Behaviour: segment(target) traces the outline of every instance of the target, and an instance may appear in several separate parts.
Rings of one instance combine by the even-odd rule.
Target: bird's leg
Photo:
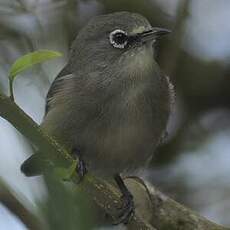
[[[122,209],[118,217],[118,220],[113,224],[118,224],[122,223],[127,224],[132,218],[135,212],[134,202],[133,200],[133,196],[125,185],[123,180],[119,174],[116,174],[114,177],[115,180],[122,194],[123,205],[122,205],[121,209]]]
[[[83,159],[82,160],[82,155],[79,149],[80,148],[73,148],[72,153],[73,157],[77,158],[78,160],[77,169],[76,169],[79,176],[79,184],[82,181],[85,175],[88,171],[87,170],[86,165]]]

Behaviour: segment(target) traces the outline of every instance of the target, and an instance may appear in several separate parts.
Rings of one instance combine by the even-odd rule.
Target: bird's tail
[[[40,154],[36,153],[35,153],[23,162],[21,166],[21,170],[26,176],[31,177],[29,176],[34,176],[41,175],[43,171],[42,162]]]

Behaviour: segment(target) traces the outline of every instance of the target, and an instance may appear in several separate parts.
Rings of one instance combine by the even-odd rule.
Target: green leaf
[[[14,64],[12,66],[10,70],[10,75],[9,73],[10,80],[14,80],[15,77],[20,73],[26,70],[34,65],[48,60],[62,56],[62,54],[58,52],[49,50],[37,50],[39,51],[32,52],[25,55],[16,60]]]
[[[60,168],[62,167],[55,168],[54,172],[57,177],[64,180],[69,180],[75,171],[77,166],[77,161],[73,161],[73,162],[70,167],[66,168]]]

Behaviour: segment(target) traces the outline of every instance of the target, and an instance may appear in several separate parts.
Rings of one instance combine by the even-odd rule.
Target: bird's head
[[[127,12],[118,12],[110,14],[98,16],[90,20],[90,21],[79,33],[73,45],[71,56],[79,56],[73,59],[78,60],[87,61],[87,63],[96,64],[103,66],[119,61],[119,62],[127,60],[131,61],[140,57],[140,59],[147,54],[153,58],[152,54],[153,52],[153,43],[161,36],[169,33],[170,31],[166,29],[151,26],[147,19],[139,14]]]

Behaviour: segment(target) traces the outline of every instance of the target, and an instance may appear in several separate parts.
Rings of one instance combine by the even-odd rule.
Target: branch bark
[[[136,199],[135,203],[140,206],[137,209],[138,213],[141,217],[145,216],[145,219],[158,230],[221,230],[230,230],[230,229],[214,223],[201,216],[197,213],[190,209],[180,204],[167,196],[161,192],[152,185],[146,182],[140,182],[140,178],[127,178],[125,181],[130,190]]]
[[[0,94],[0,116],[7,120],[33,144],[39,147],[40,152],[46,155],[51,167],[68,167],[73,164],[74,160],[63,147],[56,142],[53,138],[44,133],[34,121],[27,115],[8,97],[4,95]],[[78,188],[79,187],[90,195],[99,207],[102,208],[114,221],[116,218],[116,211],[117,207],[121,207],[121,203],[120,196],[119,192],[113,186],[98,178],[96,178],[91,175],[86,175],[82,184],[77,184]],[[155,228],[141,218],[135,215],[131,222],[127,226],[128,229],[137,230],[143,229],[144,230],[155,230]],[[77,183],[79,178],[76,173],[71,177],[72,183]]]
[[[176,229],[185,230],[215,230],[230,230],[209,221],[164,195],[158,191],[153,187],[149,185],[147,189],[140,181],[133,178],[127,178],[125,181],[134,196],[136,207],[136,213],[131,222],[127,225],[127,229],[136,230],[172,230]],[[1,94],[0,95],[0,116],[8,121],[17,129],[33,144],[39,147],[40,152],[44,153],[50,161],[50,165],[54,167],[60,164],[63,167],[71,166],[74,160],[63,147],[59,145],[56,141],[42,131],[36,123],[27,115],[9,98]],[[86,176],[81,184],[77,184],[78,188],[81,189],[88,194],[95,202],[112,220],[116,220],[116,208],[121,206],[120,194],[116,188],[107,182],[99,178],[96,178],[89,174]],[[78,177],[76,173],[71,177],[72,183],[77,183]]]

